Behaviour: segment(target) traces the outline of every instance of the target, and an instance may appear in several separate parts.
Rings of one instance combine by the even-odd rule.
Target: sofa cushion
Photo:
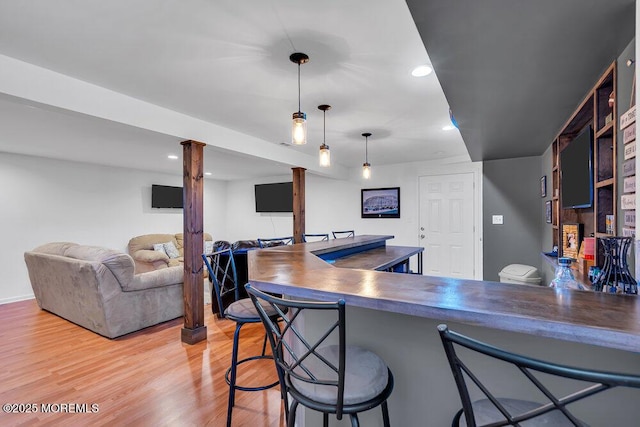
[[[166,255],[167,254],[163,243],[158,243],[153,245],[153,250],[159,252],[160,252]]]
[[[165,251],[169,258],[177,258],[181,256],[180,253],[175,245],[172,241],[170,241],[163,244]]]
[[[110,270],[123,289],[132,280],[134,273],[134,263],[132,258],[128,255],[118,251],[111,249],[95,246],[76,245],[70,247],[65,251],[64,255],[68,257],[76,259],[101,263]]]
[[[154,288],[183,283],[183,274],[184,270],[182,266],[176,266],[135,275],[132,280],[121,288],[125,291],[137,291]]]
[[[167,252],[162,252],[153,250],[140,250],[135,252],[132,256],[135,260],[149,263],[153,263],[157,261],[164,261],[166,264],[169,260],[169,258],[166,253]]]
[[[52,242],[37,247],[31,252],[44,253],[54,255],[64,256],[65,251],[69,248],[73,246],[77,246],[79,244],[68,242]]]
[[[132,254],[141,249],[153,250],[153,245],[159,243],[164,243],[169,241],[173,241],[177,246],[177,242],[174,234],[148,234],[134,237],[129,241],[128,248],[129,253]]]

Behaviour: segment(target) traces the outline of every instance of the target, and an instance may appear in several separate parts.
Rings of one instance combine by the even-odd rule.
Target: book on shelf
[[[614,225],[614,215],[606,215],[605,222],[605,233],[610,235],[614,235],[615,234]]]

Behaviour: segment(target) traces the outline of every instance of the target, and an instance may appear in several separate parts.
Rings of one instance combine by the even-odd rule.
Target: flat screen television
[[[293,212],[293,182],[285,182],[283,183],[257,184],[255,186],[255,198],[256,212],[262,213],[273,212]]]
[[[183,208],[183,187],[178,187],[159,185],[152,185],[152,208]]]
[[[587,126],[561,151],[560,156],[561,180],[561,192],[562,208],[567,209],[584,208],[591,207],[593,203],[593,131],[591,126]]]

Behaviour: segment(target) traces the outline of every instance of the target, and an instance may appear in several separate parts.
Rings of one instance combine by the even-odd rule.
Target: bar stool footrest
[[[274,383],[268,385],[251,387],[247,387],[236,384],[234,388],[237,390],[246,391],[260,391],[272,388],[279,384],[279,381],[275,381]],[[238,361],[235,368],[243,363],[256,360],[268,359],[273,360],[273,357],[269,355],[260,355],[243,359]],[[230,377],[231,367],[229,367],[225,374],[225,380],[227,385],[231,386]]]

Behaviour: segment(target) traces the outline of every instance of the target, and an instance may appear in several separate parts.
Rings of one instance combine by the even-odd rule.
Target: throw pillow
[[[164,247],[164,244],[160,243],[158,244],[154,244],[153,246],[153,250],[156,251],[164,253],[165,255],[167,254]]]
[[[163,245],[167,255],[171,258],[177,258],[181,255],[172,241],[163,244]]]
[[[214,242],[212,241],[205,241],[204,244],[204,250],[205,254],[209,254],[213,252],[214,248]]]

